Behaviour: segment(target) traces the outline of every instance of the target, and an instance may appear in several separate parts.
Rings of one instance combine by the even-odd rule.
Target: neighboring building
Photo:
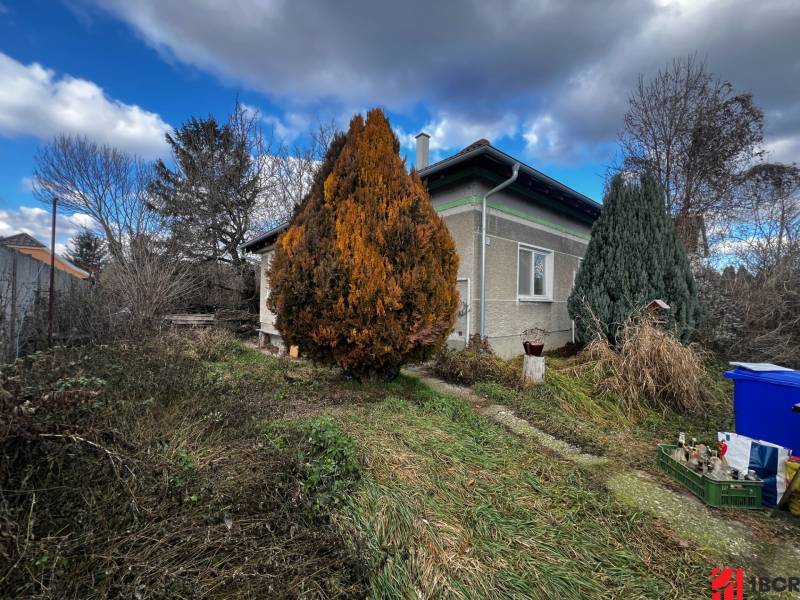
[[[0,246],[6,246],[46,264],[50,266],[51,260],[51,254],[45,245],[26,233],[20,233],[5,237],[0,238]],[[56,254],[54,263],[57,270],[65,272],[80,279],[85,280],[90,278],[90,273],[80,268]]]
[[[255,253],[261,256],[259,276],[260,286],[259,309],[259,346],[271,344],[276,345],[282,354],[286,349],[281,337],[275,326],[275,316],[267,306],[267,300],[269,296],[269,283],[268,276],[269,268],[274,252],[274,247],[279,235],[288,227],[288,222],[262,234],[244,244],[241,248],[247,252]]]
[[[21,233],[0,239],[0,361],[12,360],[40,346],[46,322],[51,281],[50,261],[51,255],[43,244],[28,234]],[[88,286],[88,273],[56,255],[52,282],[54,292],[61,296]]]
[[[450,344],[462,347],[471,335],[480,332],[481,205],[484,194],[510,178],[514,165],[519,163],[518,176],[508,187],[490,196],[487,201],[486,287],[485,334],[498,355],[509,357],[522,353],[521,332],[529,327],[540,327],[550,332],[545,347],[560,347],[572,339],[572,324],[565,304],[589,240],[591,226],[600,214],[600,204],[515,159],[481,139],[457,154],[428,166],[428,136],[420,133],[417,137],[417,169],[428,188],[433,206],[445,221],[456,244],[460,260],[457,285],[462,299]],[[281,346],[273,315],[265,306],[268,288],[266,275],[275,241],[286,226],[282,226],[251,240],[242,248],[262,255],[261,278],[261,329],[271,342]]]

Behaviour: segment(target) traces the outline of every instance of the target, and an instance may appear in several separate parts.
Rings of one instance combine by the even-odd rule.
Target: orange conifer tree
[[[416,173],[407,174],[404,158],[399,157],[399,143],[381,109],[372,109],[364,120],[359,114],[352,119],[347,135],[335,138],[310,193],[300,207],[289,229],[279,239],[271,267],[269,308],[276,314],[276,327],[287,343],[298,345],[305,354],[319,361],[338,365],[358,378],[394,378],[402,364],[427,358],[444,343],[454,321],[457,302],[456,279],[458,259],[452,237],[432,207],[426,190]]]

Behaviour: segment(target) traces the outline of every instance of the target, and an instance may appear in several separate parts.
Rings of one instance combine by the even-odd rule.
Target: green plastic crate
[[[741,481],[737,480],[719,481],[693,471],[683,464],[674,460],[671,454],[676,446],[663,444],[658,446],[658,467],[665,473],[683,485],[690,491],[712,507],[721,508],[757,509],[762,506],[762,481]]]

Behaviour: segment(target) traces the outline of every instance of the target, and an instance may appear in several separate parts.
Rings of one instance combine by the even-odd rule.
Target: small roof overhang
[[[239,246],[239,249],[245,252],[257,253],[271,246],[276,242],[279,235],[289,227],[289,223],[286,222],[271,229],[259,235]]]

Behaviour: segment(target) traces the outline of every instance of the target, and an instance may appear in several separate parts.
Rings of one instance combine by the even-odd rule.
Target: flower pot
[[[536,356],[541,356],[543,351],[544,345],[545,344],[541,343],[537,344],[529,343],[530,353],[531,355]]]

